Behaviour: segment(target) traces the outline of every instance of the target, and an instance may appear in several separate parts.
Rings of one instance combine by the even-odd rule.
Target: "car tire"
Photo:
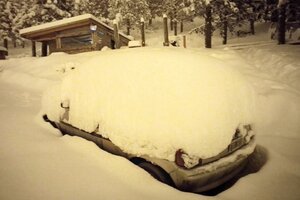
[[[146,171],[153,177],[159,181],[166,184],[171,186],[174,187],[174,183],[173,181],[167,172],[166,172],[161,168],[158,166],[152,164],[148,162],[142,162],[137,165]]]

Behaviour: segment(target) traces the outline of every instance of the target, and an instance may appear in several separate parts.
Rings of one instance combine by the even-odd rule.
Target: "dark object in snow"
[[[179,46],[177,41],[175,39],[174,41],[170,41],[170,44],[173,46],[178,47]]]
[[[118,48],[122,46],[127,46],[129,41],[131,41],[131,37],[125,35],[121,33],[117,33],[117,39],[113,28],[102,22],[94,16],[90,14],[82,15],[70,18],[60,20],[31,27],[20,30],[21,37],[28,39],[35,42],[42,42],[43,45],[42,50],[42,56],[46,56],[54,52],[78,53],[82,52],[100,50],[105,46],[106,46],[112,49]],[[33,56],[36,54],[34,45],[32,51]]]
[[[0,47],[0,60],[4,60],[6,57],[7,54],[8,56],[8,52],[6,48],[1,46]]]

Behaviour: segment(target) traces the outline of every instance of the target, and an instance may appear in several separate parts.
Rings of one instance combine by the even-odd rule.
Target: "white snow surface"
[[[214,156],[224,150],[231,141],[236,129],[240,125],[253,122],[254,100],[254,91],[242,75],[227,64],[202,52],[183,49],[165,48],[138,48],[136,49],[126,49],[114,52],[102,52],[96,55],[64,79],[60,88],[51,89],[57,94],[48,92],[43,101],[44,112],[49,115],[49,119],[60,120],[58,115],[61,111],[60,103],[66,101],[70,103],[69,118],[68,123],[85,131],[93,132],[99,127],[98,133],[109,139],[127,153],[162,158],[174,161],[176,151],[181,148],[190,155],[205,158]]]
[[[56,54],[43,58],[23,57],[30,54],[30,49],[17,49],[9,48],[8,60],[0,60],[0,199],[10,200],[67,199],[130,199],[134,200],[169,199],[181,199],[192,200],[196,199],[235,200],[243,199],[248,200],[298,200],[300,196],[300,146],[300,84],[300,50],[299,45],[276,45],[276,42],[269,41],[269,36],[258,30],[255,36],[228,39],[229,45],[216,47],[222,40],[214,37],[213,49],[207,50],[198,49],[201,54],[212,56],[240,71],[253,87],[257,95],[254,123],[258,146],[255,159],[251,161],[250,165],[258,166],[262,163],[258,172],[242,177],[230,188],[214,197],[209,197],[201,195],[181,192],[156,181],[144,171],[124,159],[105,152],[92,143],[77,137],[63,136],[55,129],[41,120],[41,97],[46,88],[61,84],[62,79],[79,68],[98,53],[85,53],[74,55]],[[188,47],[203,46],[203,38],[188,36]],[[148,45],[162,46],[163,34],[160,38],[147,36]],[[161,35],[154,31],[155,36]]]

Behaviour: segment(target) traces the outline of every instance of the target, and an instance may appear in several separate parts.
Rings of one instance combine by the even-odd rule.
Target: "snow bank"
[[[246,72],[258,94],[257,102],[256,127],[259,135],[274,135],[292,138],[300,138],[300,88],[300,65],[299,61],[300,49],[297,45],[288,45],[282,46],[272,45],[274,46],[257,49],[258,48],[249,48],[240,54],[247,60],[251,61],[249,67]],[[257,59],[253,59],[254,56]]]
[[[43,102],[44,111],[54,120],[58,119],[57,115],[61,113],[60,102],[68,101],[70,105],[69,122],[73,125],[89,132],[97,130],[102,135],[109,138],[127,153],[145,154],[174,161],[175,150],[182,149],[189,154],[204,158],[216,155],[228,146],[236,129],[241,124],[252,122],[253,100],[253,91],[241,75],[223,62],[208,56],[202,56],[200,52],[172,48],[156,49],[138,49],[127,49],[110,52],[103,52],[82,65],[79,69],[72,72],[63,81],[60,89],[54,88],[45,95]]]
[[[48,57],[31,57],[11,58],[4,60],[0,62],[0,76],[3,81],[14,84],[19,85],[27,89],[39,91],[43,91],[49,86],[61,81],[62,78],[69,72],[75,69],[80,66],[82,62],[84,62],[94,56],[100,53],[96,52],[83,53],[76,55],[71,55],[60,52],[50,54]]]

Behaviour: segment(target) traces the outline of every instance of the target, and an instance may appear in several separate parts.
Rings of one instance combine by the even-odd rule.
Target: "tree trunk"
[[[211,7],[209,4],[206,6],[205,15],[206,15],[205,20],[205,47],[207,48],[211,48],[212,44],[210,43],[212,43],[211,38],[212,40],[212,16]]]
[[[286,5],[284,4],[282,5],[280,5],[279,9],[279,13],[277,26],[278,32],[278,44],[285,44],[285,32],[286,28],[285,27],[286,9]]]
[[[152,24],[152,16],[149,20],[148,24],[151,26]]]
[[[127,28],[127,35],[130,35],[130,20],[128,19],[126,20]]]
[[[12,40],[13,44],[13,47],[16,48],[17,46],[16,39],[13,38]]]
[[[225,17],[223,24],[223,43],[224,45],[227,44],[227,40],[228,26],[228,22],[226,18]]]
[[[170,30],[173,31],[173,17],[171,17],[170,20]]]
[[[180,24],[180,31],[182,34],[183,30],[183,21],[181,21]]]
[[[255,21],[253,15],[250,19],[250,31],[253,36],[255,33],[254,23]]]
[[[177,36],[177,20],[175,18],[174,22],[173,27],[174,25],[174,35]]]
[[[6,39],[3,40],[3,45],[7,50],[5,54],[7,57],[8,55],[8,40]]]

